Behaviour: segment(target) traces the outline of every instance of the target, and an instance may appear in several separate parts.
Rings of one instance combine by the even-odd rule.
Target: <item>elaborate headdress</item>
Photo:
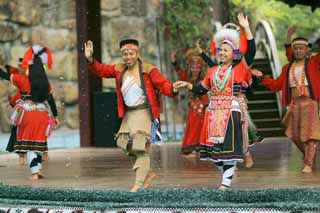
[[[29,65],[34,63],[33,62],[34,54],[36,54],[43,50],[44,49],[45,51],[41,54],[39,55],[41,59],[43,64],[47,64],[48,65],[48,69],[51,70],[52,68],[52,56],[49,48],[47,47],[43,47],[39,45],[31,45],[33,46],[29,46],[29,47],[26,51],[23,57],[21,64],[22,69],[27,70]]]
[[[233,50],[234,54],[232,59],[237,60],[241,59],[242,55],[246,53],[247,49],[247,40],[244,32],[239,26],[232,23],[228,23],[223,26],[221,30],[220,30],[215,34],[215,38],[214,41],[211,41],[210,46],[212,50],[213,55],[216,55],[218,59],[218,54],[220,50],[222,44],[227,44],[231,46]]]
[[[187,64],[189,64],[196,61],[200,63],[198,64],[201,64],[201,66],[205,65],[205,63],[201,57],[199,51],[197,47],[193,47],[186,49],[184,54],[187,62]],[[205,50],[202,49],[203,53]]]
[[[126,49],[130,49],[139,50],[139,42],[135,39],[127,39],[123,40],[119,42],[120,50],[122,51]]]
[[[302,45],[308,46],[309,44],[308,39],[307,39],[303,37],[296,37],[298,38],[294,38],[291,43],[292,47],[295,45],[299,44]]]

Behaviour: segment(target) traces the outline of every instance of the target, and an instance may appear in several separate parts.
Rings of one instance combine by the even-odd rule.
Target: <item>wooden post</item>
[[[215,21],[221,22],[222,25],[230,21],[229,12],[229,2],[224,0],[213,0],[212,3],[213,8],[212,17]]]
[[[84,54],[84,42],[88,40],[92,40],[94,45],[94,56],[97,60],[101,61],[101,32],[100,9],[100,0],[76,0],[76,10],[77,32],[78,48],[77,46],[78,56],[78,77],[79,105],[80,133],[80,147],[94,146],[94,140],[93,109],[92,105],[93,103],[93,94],[97,91],[101,91],[102,85],[102,80],[94,76],[88,72],[86,65],[86,60]]]

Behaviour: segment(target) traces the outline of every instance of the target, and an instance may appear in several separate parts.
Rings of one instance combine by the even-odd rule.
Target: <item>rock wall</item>
[[[0,48],[4,58],[5,63],[15,66],[19,64],[18,60],[24,53],[30,43],[35,41],[40,42],[47,46],[51,49],[53,57],[53,69],[47,73],[50,81],[53,85],[55,99],[58,107],[61,126],[73,129],[79,128],[78,96],[77,59],[76,16],[75,0],[0,0]],[[120,61],[121,57],[118,44],[121,39],[131,37],[137,38],[141,44],[141,57],[157,65],[157,50],[155,16],[159,15],[160,7],[160,0],[101,0],[102,50],[102,62],[109,63]],[[8,102],[9,97],[15,92],[15,88],[5,81],[0,79],[0,128],[2,132],[9,132],[10,128],[9,116],[12,110]],[[104,90],[110,90],[114,89],[115,85],[113,80],[103,80],[103,84]]]
[[[5,63],[16,67],[19,63],[18,59],[23,56],[25,51],[31,42],[40,42],[51,49],[53,58],[53,69],[47,73],[50,81],[54,88],[54,95],[58,108],[61,125],[73,129],[79,127],[78,109],[77,105],[78,93],[77,68],[77,53],[76,47],[77,43],[76,36],[76,13],[74,0],[56,0],[52,1],[44,0],[0,0],[0,47]],[[4,80],[0,80],[0,127],[2,132],[8,132],[10,129],[9,117],[12,110],[8,103],[8,99],[15,91],[14,87]]]
[[[119,48],[119,41],[126,38],[135,38],[139,41],[141,48],[141,55],[142,59],[154,64],[157,65],[157,55],[156,22],[155,17],[159,15],[160,7],[160,0],[101,0],[101,6],[102,46],[102,62],[109,63],[121,61],[121,54]],[[115,89],[114,80],[105,79],[103,82],[103,86],[105,90]]]

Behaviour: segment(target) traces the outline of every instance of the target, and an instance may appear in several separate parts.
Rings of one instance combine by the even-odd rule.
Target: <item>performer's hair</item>
[[[29,79],[31,86],[31,100],[35,102],[42,102],[46,100],[48,96],[49,92],[49,82],[40,56],[38,54],[34,55],[33,64],[29,65]]]

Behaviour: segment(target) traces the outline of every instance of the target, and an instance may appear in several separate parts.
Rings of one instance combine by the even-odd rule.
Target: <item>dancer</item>
[[[156,136],[158,121],[160,114],[160,108],[156,93],[157,90],[162,94],[172,97],[177,94],[172,85],[166,78],[162,76],[156,67],[141,60],[139,56],[139,42],[134,39],[127,39],[120,41],[120,48],[124,62],[110,65],[100,63],[93,58],[93,44],[90,40],[85,43],[85,55],[88,62],[88,68],[91,72],[100,77],[116,79],[116,89],[118,109],[118,117],[123,118],[120,129],[117,134],[117,145],[121,148],[128,154],[135,156],[136,159],[133,168],[136,174],[135,182],[130,191],[135,192],[142,188],[147,188],[151,180],[156,174],[150,171],[150,155],[149,151],[151,142]]]
[[[200,136],[203,123],[204,119],[205,110],[208,104],[208,95],[197,95],[189,92],[188,97],[188,104],[189,108],[185,126],[183,139],[182,141],[181,154],[185,155],[189,155],[194,151],[198,151],[199,149]],[[203,73],[206,69],[206,65],[205,61],[201,58],[201,54],[199,52],[198,47],[188,48],[185,53],[185,57],[187,62],[188,67],[188,71],[181,69],[177,61],[177,56],[175,51],[171,55],[171,60],[175,70],[178,74],[180,80],[191,82],[193,84],[198,84],[203,77]]]
[[[320,79],[319,64],[316,57],[307,58],[308,40],[302,37],[297,37],[291,41],[291,44],[293,52],[293,60],[287,64],[283,66],[280,76],[275,80],[268,76],[264,76],[262,72],[256,69],[252,74],[262,78],[261,84],[273,91],[282,91],[282,104],[288,108],[288,109],[282,121],[286,129],[285,134],[293,141],[304,157],[302,173],[311,173],[313,169],[317,145],[320,141],[320,128],[319,109],[320,89],[319,85]]]
[[[261,142],[264,138],[258,134],[258,130],[251,117],[248,110],[246,112],[246,116],[248,123],[248,132],[249,144],[248,149],[244,149],[245,159],[245,167],[248,169],[252,168],[254,164],[254,161],[251,152],[252,147],[256,144]],[[213,67],[213,66],[217,65],[213,60],[204,53],[202,47],[201,49],[198,41],[197,47],[202,59],[206,62],[209,67]],[[253,81],[252,86],[251,84],[249,88],[242,88],[243,92],[247,94],[251,94],[249,93],[252,92],[252,88],[254,88],[258,83],[259,79],[257,78],[252,78]],[[213,55],[216,55],[216,50],[214,41],[213,39],[210,43],[210,47]],[[241,54],[245,54],[246,52],[245,47]],[[247,57],[248,59],[252,56],[248,55]],[[248,64],[249,68],[252,64]],[[204,137],[200,137],[201,139]],[[206,140],[205,138],[202,140]],[[246,35],[241,35],[244,36]],[[237,171],[237,166],[236,169]]]
[[[219,62],[219,66],[212,67],[208,70],[206,75],[200,85],[193,85],[189,82],[179,81],[174,83],[175,89],[186,87],[194,93],[199,94],[204,94],[211,90],[211,95],[209,98],[208,112],[205,118],[205,127],[206,141],[201,143],[200,152],[200,156],[201,160],[210,160],[214,162],[222,174],[222,181],[220,189],[225,189],[231,186],[233,176],[235,168],[236,162],[242,162],[244,150],[248,150],[248,137],[247,130],[248,122],[246,117],[247,103],[246,97],[243,93],[250,85],[252,81],[250,69],[247,65],[252,63],[255,53],[255,43],[249,25],[248,18],[242,14],[238,14],[239,25],[243,28],[241,30],[229,28],[232,24],[228,24],[215,34],[215,48],[217,48],[217,58]],[[243,29],[246,37],[240,36]],[[241,52],[246,52],[244,59]]]
[[[42,49],[33,54],[33,59],[27,70],[27,75],[19,74],[10,74],[1,69],[0,73],[0,77],[9,81],[19,89],[22,99],[16,104],[14,113],[11,117],[12,121],[17,127],[17,141],[14,145],[14,150],[17,152],[27,152],[27,160],[32,174],[31,179],[33,180],[37,180],[43,177],[42,172],[42,152],[47,150],[47,138],[54,121],[56,126],[60,125],[57,115],[57,111],[50,84],[47,78],[42,60],[40,57],[46,50],[46,48],[42,48]],[[47,100],[54,116],[51,120],[48,107],[45,102]]]
[[[17,126],[13,125],[12,124],[9,140],[6,149],[6,151],[10,152],[14,152],[14,145],[16,142],[16,134]],[[21,68],[21,64],[22,58],[19,59],[19,63],[18,67],[11,66],[7,64],[4,64],[3,59],[1,54],[0,57],[0,61],[1,61],[0,65],[4,67],[6,69],[7,73],[14,74],[19,74],[22,69]],[[20,93],[21,92],[17,89],[15,93],[10,97],[9,98],[9,102],[10,106],[14,108],[18,100],[21,99]],[[24,152],[15,152],[17,153],[19,157],[18,164],[21,165],[26,165],[26,153]]]

